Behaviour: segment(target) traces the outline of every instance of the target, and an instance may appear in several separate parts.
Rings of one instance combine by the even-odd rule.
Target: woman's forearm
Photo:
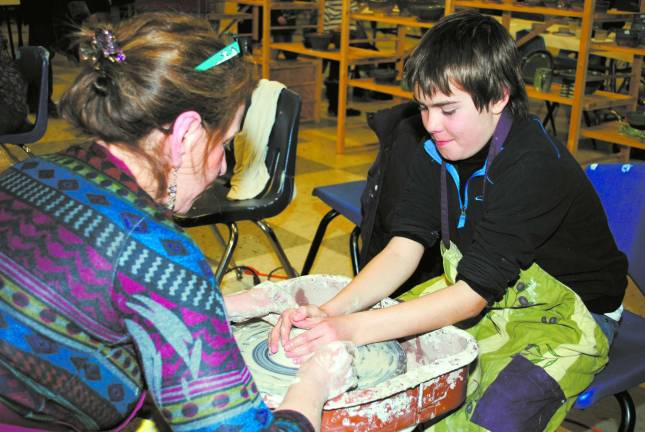
[[[283,400],[278,409],[297,411],[306,417],[312,424],[315,430],[319,431],[321,427],[321,419],[322,407],[326,401],[325,396],[322,391],[317,391],[320,387],[316,382],[307,382],[306,379],[298,378],[298,381],[290,386]]]
[[[235,316],[246,310],[248,308],[247,304],[250,298],[250,295],[248,291],[244,291],[236,293],[223,296],[225,307],[229,315]]]

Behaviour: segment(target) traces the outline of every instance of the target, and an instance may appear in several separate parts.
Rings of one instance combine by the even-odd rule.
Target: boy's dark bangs
[[[480,110],[488,104],[498,93],[495,89],[496,85],[493,81],[492,69],[490,64],[482,64],[478,60],[478,56],[467,50],[459,50],[454,47],[441,46],[441,48],[434,50],[424,59],[418,59],[423,61],[410,76],[410,81],[421,94],[432,96],[438,93],[451,95],[451,85],[472,95],[476,108]]]

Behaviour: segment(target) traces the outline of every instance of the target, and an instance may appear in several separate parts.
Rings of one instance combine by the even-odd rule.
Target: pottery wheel
[[[233,331],[244,359],[260,391],[277,396],[283,397],[288,387],[296,379],[297,369],[283,359],[269,354],[267,337],[272,326],[264,321],[256,321],[232,327]],[[358,377],[358,389],[368,388],[406,372],[406,356],[399,343],[395,341],[387,341],[359,347],[354,364]]]

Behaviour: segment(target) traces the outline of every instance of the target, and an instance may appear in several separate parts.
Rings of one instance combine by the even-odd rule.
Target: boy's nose
[[[439,130],[440,130],[440,125],[438,119],[439,116],[435,116],[431,115],[429,111],[425,111],[422,115],[422,119],[425,129],[431,134]]]

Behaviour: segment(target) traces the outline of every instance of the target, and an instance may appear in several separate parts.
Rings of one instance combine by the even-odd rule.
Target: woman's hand
[[[224,296],[227,312],[230,320],[234,322],[241,322],[253,318],[265,316],[271,313],[280,313],[285,310],[298,307],[294,293],[295,289],[288,289],[292,287],[277,284],[273,282],[266,281],[248,290],[235,294]]]
[[[318,350],[306,361],[301,365],[297,375],[303,381],[308,382],[312,382],[316,388],[321,389],[325,400],[335,397],[343,393],[357,384],[357,378],[355,369],[353,366],[356,350],[354,344],[344,341],[336,341],[331,343],[320,346]]]
[[[234,322],[244,321],[253,318],[266,316],[271,313],[280,314],[289,309],[294,309],[311,303],[316,304],[322,304],[326,302],[345,286],[349,283],[350,279],[342,276],[303,276],[278,282],[266,281],[248,290],[238,293],[224,296],[227,312],[230,320]]]
[[[297,379],[289,388],[278,410],[294,410],[299,412],[309,419],[316,431],[320,430],[322,408],[326,401],[343,393],[357,384],[357,378],[353,363],[355,355],[355,346],[349,342],[334,342],[321,347],[312,357],[302,364],[297,374]]]
[[[278,344],[281,343],[284,347],[288,343],[291,330],[293,326],[306,329],[318,322],[316,321],[306,321],[312,319],[326,317],[327,315],[324,311],[317,306],[312,304],[301,306],[295,309],[289,309],[284,311],[272,330],[269,335],[269,349],[270,353],[275,354],[278,350]]]

